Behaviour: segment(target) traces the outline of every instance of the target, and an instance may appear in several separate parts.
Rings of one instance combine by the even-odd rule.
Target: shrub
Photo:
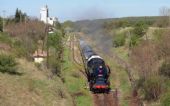
[[[55,34],[51,34],[48,36],[48,40],[47,45],[49,49],[49,52],[51,48],[51,53],[50,51],[51,54],[48,59],[47,61],[48,61],[49,68],[51,68],[53,73],[54,74],[58,75],[59,77],[61,73],[62,57],[63,50],[62,37],[62,33],[58,31],[58,32],[53,33]],[[54,51],[52,51],[53,48]]]
[[[12,44],[12,40],[8,34],[4,33],[0,33],[0,42],[6,43],[11,45]]]
[[[165,76],[170,77],[170,61],[166,62],[167,61],[163,62],[162,66],[160,67],[159,72],[160,74]]]
[[[169,92],[164,95],[163,96],[161,99],[161,106],[169,106],[170,104],[170,92]]]
[[[132,47],[137,45],[139,41],[140,40],[138,35],[131,35],[130,42],[129,41],[129,46]]]
[[[60,76],[61,74],[61,61],[58,57],[57,59],[57,55],[50,55],[48,59],[48,66],[51,70],[54,75],[56,75]]]
[[[160,96],[162,92],[163,88],[163,87],[160,77],[156,76],[152,76],[152,77],[145,79],[144,84],[143,82],[142,88],[144,93],[145,99],[149,101],[150,100],[155,100],[159,99]]]
[[[123,33],[119,34],[117,34],[113,39],[113,46],[116,47],[123,46],[125,44],[126,38],[125,34]]]
[[[140,37],[141,37],[145,34],[148,27],[143,21],[141,21],[137,23],[136,24],[134,27],[134,31],[133,32],[134,34],[139,36]]]
[[[12,73],[10,74],[15,73],[16,73],[16,64],[17,64],[14,58],[14,57],[8,55],[2,54],[0,54],[0,72],[4,73],[8,72],[6,73]]]
[[[159,29],[155,30],[153,34],[155,35],[155,39],[156,41],[160,41],[163,33],[165,32],[165,29]]]

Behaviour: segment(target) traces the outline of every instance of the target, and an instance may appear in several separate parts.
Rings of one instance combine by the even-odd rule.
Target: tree
[[[123,46],[125,44],[126,38],[125,34],[123,33],[119,34],[118,34],[114,36],[113,41],[113,46],[116,47]]]
[[[16,51],[16,55],[20,57],[27,57],[27,59],[32,59],[31,55],[30,54],[34,52],[36,48],[36,43],[40,40],[44,40],[45,30],[44,32],[45,26],[46,25],[42,22],[35,20],[31,20],[25,23],[10,23],[6,25],[7,33],[12,37],[13,37],[17,38],[17,42],[16,43],[15,41],[13,46],[17,49]]]
[[[138,36],[134,34],[130,36],[129,48],[130,47],[132,47],[137,46],[137,45],[140,40]]]
[[[3,31],[3,20],[0,16],[0,31]]]
[[[162,59],[166,61],[170,59],[170,44],[169,39],[170,41],[170,31],[165,31],[167,32],[164,32],[160,38],[160,41],[158,45],[158,55],[161,56]]]
[[[147,28],[148,30],[148,26],[142,21],[140,21],[136,23],[134,27],[133,33],[138,36],[140,37],[144,36],[144,33],[145,35]]]
[[[25,21],[26,16],[27,17],[26,13],[24,13],[20,10],[17,8],[15,14],[15,21],[16,23]]]
[[[20,22],[20,17],[21,13],[18,9],[17,7],[15,15],[15,22]]]
[[[147,41],[143,41],[137,46],[132,49],[132,52],[130,56],[131,62],[135,67],[138,72],[139,76],[145,79],[146,78],[156,74],[157,72],[158,74],[158,69],[157,71],[158,66],[156,65],[158,65],[158,61],[156,60],[158,60],[157,53],[154,51],[156,51],[156,47],[153,42],[146,40]]]
[[[165,27],[169,26],[170,22],[169,18],[170,16],[170,9],[166,7],[162,7],[160,10],[160,14],[161,18],[158,20],[157,25],[160,27]]]
[[[157,49],[154,43],[154,42],[146,40],[147,41],[142,41],[141,44],[140,44],[132,49],[132,53],[130,55],[131,63],[135,69],[137,71],[134,73],[138,73],[139,78],[136,82],[136,86],[139,90],[143,92],[145,100],[157,100],[160,96],[163,90],[163,84],[161,79],[158,73],[159,65],[159,59],[157,55],[156,50]]]
[[[72,28],[74,25],[75,24],[71,21],[65,21],[63,24],[64,29],[65,28],[68,27]]]
[[[53,73],[58,75],[59,76],[60,76],[61,70],[62,57],[63,51],[62,37],[62,33],[60,32],[56,32],[53,34],[48,35],[47,48],[48,50],[46,51],[50,52],[49,50],[51,49],[49,48],[54,49],[53,53],[51,50],[51,55],[49,56],[49,60],[47,60],[49,65],[52,70]]]
[[[15,74],[16,72],[16,68],[15,67],[17,64],[15,60],[12,56],[9,56],[4,54],[0,54],[0,72],[5,73]]]

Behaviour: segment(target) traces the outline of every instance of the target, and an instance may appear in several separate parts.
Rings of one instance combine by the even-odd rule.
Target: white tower
[[[48,11],[48,6],[46,4],[46,6],[41,8],[40,11],[40,20],[44,22],[44,23],[48,23],[48,16],[49,18],[48,14],[49,16]]]

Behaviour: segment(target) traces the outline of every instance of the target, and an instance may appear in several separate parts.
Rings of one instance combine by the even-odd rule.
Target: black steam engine
[[[93,51],[91,47],[88,45],[82,40],[80,40],[80,44],[81,52],[84,64],[85,70],[89,84],[90,90],[93,92],[108,92],[110,89],[109,74],[110,76],[110,69],[105,63],[103,59]]]

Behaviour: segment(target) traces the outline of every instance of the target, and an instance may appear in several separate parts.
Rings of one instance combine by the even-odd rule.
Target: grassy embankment
[[[88,89],[85,89],[87,80],[84,77],[79,71],[79,70],[74,63],[72,57],[73,59],[71,52],[72,54],[72,52],[69,47],[65,46],[64,53],[64,64],[63,68],[62,75],[64,78],[64,82],[68,90],[74,99],[76,105],[79,106],[92,106],[92,96],[91,98],[90,93]]]
[[[49,106],[57,105],[60,106],[65,106],[72,105],[72,100],[64,85],[60,79],[59,77],[55,76],[51,79],[49,79],[50,70],[49,70],[42,68],[37,68],[35,64],[34,63],[23,58],[16,58],[17,64],[17,70],[16,70],[18,74],[15,75],[7,73],[1,73],[0,71],[0,105],[3,106],[44,106],[42,105]],[[15,56],[14,52],[16,48],[12,48],[12,42],[16,41],[15,40],[14,38],[9,37],[5,34],[4,33],[0,33],[0,42],[3,49],[0,50],[1,53],[4,53]],[[10,49],[5,49],[5,48],[9,48]]]
[[[149,27],[146,33],[141,39],[145,39],[147,38],[151,40],[149,41],[155,41],[155,45],[157,43],[160,43],[158,42],[162,39],[160,39],[164,32],[166,32],[167,28],[163,28]],[[124,43],[126,44],[124,46],[116,47],[118,48],[113,48],[113,52],[117,54],[120,58],[127,62],[131,61],[130,60],[128,55],[130,52],[129,48],[128,43]],[[146,104],[149,106],[161,106],[161,105],[160,101],[165,98],[165,94],[162,93],[162,96],[158,99],[160,100],[155,101],[148,102],[146,100],[145,103]],[[169,90],[170,87],[169,84],[170,81],[167,80],[167,78],[164,85],[164,89]],[[138,77],[138,76],[136,72],[133,72],[133,74],[137,79]],[[126,37],[126,42],[130,41],[129,40],[129,36]],[[116,30],[121,33],[121,30],[120,29]],[[164,80],[166,79],[164,78],[163,78]],[[139,43],[140,45],[140,42]]]
[[[102,55],[102,56],[107,64],[110,66],[111,70],[110,83],[111,81],[111,89],[113,90],[117,89],[118,91],[119,104],[122,106],[128,106],[130,98],[129,98],[131,94],[131,87],[128,76],[125,70],[126,69],[124,69],[119,65],[117,64],[115,60],[112,60],[114,59],[109,57],[111,56]]]

